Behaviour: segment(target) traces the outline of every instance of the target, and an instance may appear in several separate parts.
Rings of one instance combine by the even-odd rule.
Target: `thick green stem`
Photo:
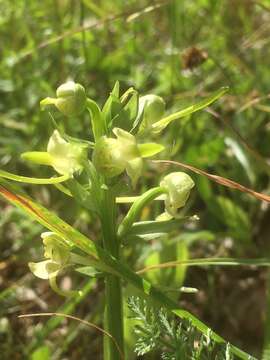
[[[112,335],[122,352],[124,351],[123,328],[123,319],[122,294],[121,279],[115,275],[111,274],[106,276],[105,283],[105,317],[104,321],[106,330]],[[116,206],[115,198],[109,189],[104,189],[103,191],[101,215],[103,238],[103,245],[105,250],[111,254],[114,258],[119,259],[120,245],[116,235],[116,218],[115,214]],[[118,350],[112,340],[105,336],[104,341],[104,360],[120,360],[121,358]]]

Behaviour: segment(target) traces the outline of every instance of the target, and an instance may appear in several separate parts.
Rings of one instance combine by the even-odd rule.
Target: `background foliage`
[[[24,151],[44,148],[52,130],[48,114],[39,110],[39,99],[52,95],[58,85],[69,79],[82,83],[90,96],[102,104],[116,80],[120,80],[122,89],[133,86],[143,94],[155,93],[164,97],[168,107],[177,110],[204,97],[221,86],[230,85],[230,92],[210,109],[175,122],[162,137],[162,142],[167,148],[163,157],[181,161],[234,180],[264,193],[269,193],[269,147],[270,139],[269,106],[270,9],[268,1],[236,0],[173,0],[161,3],[142,0],[104,0],[100,1],[48,0],[42,2],[21,0],[15,1],[0,0],[0,167],[23,175],[50,176],[46,169],[23,163],[18,156]],[[42,320],[16,318],[22,313],[62,310],[96,323],[100,321],[98,314],[102,305],[102,281],[86,281],[80,276],[65,276],[62,280],[62,287],[83,287],[84,298],[70,298],[62,305],[63,300],[53,293],[47,283],[34,278],[27,268],[28,261],[38,260],[42,251],[39,236],[42,229],[9,205],[1,203],[0,232],[0,305],[0,352],[7,359],[75,359],[100,358],[101,336],[94,330],[87,330],[77,323],[61,319]],[[180,232],[174,233],[168,238],[127,247],[125,251],[133,268],[139,268],[152,262],[170,260],[172,254],[179,253],[181,258],[218,256],[259,257],[269,256],[269,206],[244,194],[229,190],[193,174],[196,185],[187,213],[199,215],[200,221],[185,224]],[[270,332],[266,322],[267,282],[267,270],[254,268],[227,268],[217,267],[149,273],[150,280],[158,284],[178,286],[183,283],[200,289],[197,294],[182,294],[179,303],[196,314],[227,339],[260,358]],[[62,217],[93,238],[99,231],[99,226],[83,211],[51,187],[26,186],[27,191],[40,202],[60,213]],[[134,193],[139,193],[156,183],[158,177],[167,171],[167,167],[150,165]],[[88,119],[83,117],[66,122],[66,132],[85,139],[89,126]],[[147,219],[151,210],[147,208],[141,217]]]

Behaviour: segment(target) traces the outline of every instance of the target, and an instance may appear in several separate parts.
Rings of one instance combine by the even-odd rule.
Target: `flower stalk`
[[[132,205],[130,209],[120,225],[119,224],[118,230],[118,234],[119,238],[123,238],[128,232],[131,228],[133,224],[138,218],[144,206],[151,202],[159,196],[166,193],[167,192],[165,188],[163,187],[156,187],[149,190],[143,194],[139,197],[137,199]]]

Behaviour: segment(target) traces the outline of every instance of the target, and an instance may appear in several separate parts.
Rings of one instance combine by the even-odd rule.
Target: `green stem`
[[[161,195],[167,192],[163,187],[156,187],[147,191],[139,197],[137,199],[132,205],[127,214],[120,225],[119,224],[118,232],[118,236],[122,238],[122,237],[128,233],[131,228],[133,224],[138,218],[144,206],[145,206],[150,202],[151,202],[160,195]]]
[[[115,340],[120,348],[123,353],[124,351],[123,328],[122,288],[119,276],[111,274],[107,274],[105,281],[105,327]],[[103,190],[101,213],[101,218],[103,238],[103,245],[105,250],[110,253],[110,255],[119,260],[120,250],[120,244],[116,235],[116,203],[115,198],[109,188]],[[120,360],[120,356],[119,352],[110,338],[106,337],[104,339],[104,360]]]

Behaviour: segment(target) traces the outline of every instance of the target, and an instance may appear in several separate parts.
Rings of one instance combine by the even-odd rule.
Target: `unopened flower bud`
[[[149,94],[149,95],[142,96],[139,100],[139,113],[143,112],[143,117],[139,130],[141,132],[151,128],[152,124],[160,120],[164,114],[165,110],[165,103],[163,99],[159,96],[153,94]]]
[[[175,217],[177,214],[178,209],[184,206],[190,194],[191,189],[193,188],[195,184],[189,175],[183,172],[174,172],[164,177],[164,179],[160,182],[160,186],[166,189],[167,193],[165,199],[165,206],[167,213]]]
[[[74,116],[78,115],[83,112],[86,107],[86,101],[87,99],[84,87],[81,85],[72,81],[68,81],[57,88],[56,92],[57,98],[52,98],[48,97],[41,101],[41,106],[51,105],[55,105],[60,112],[67,116]]]

